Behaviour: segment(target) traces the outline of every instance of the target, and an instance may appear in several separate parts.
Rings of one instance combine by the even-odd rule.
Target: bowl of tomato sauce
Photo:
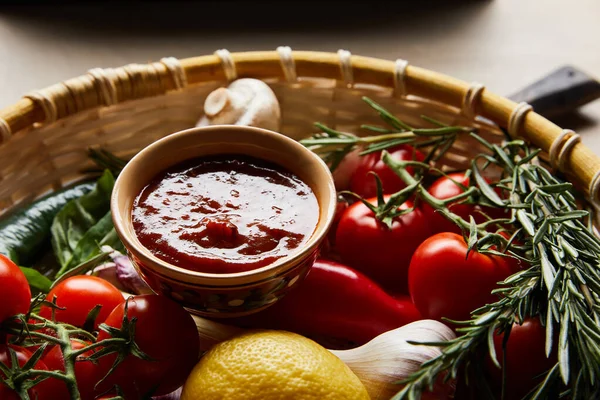
[[[194,128],[171,134],[147,146],[131,159],[117,178],[111,201],[111,208],[116,231],[140,275],[155,292],[170,297],[195,314],[213,317],[235,317],[257,312],[274,303],[302,281],[315,261],[335,213],[336,191],[329,168],[319,157],[296,141],[277,132],[246,126],[222,125]]]

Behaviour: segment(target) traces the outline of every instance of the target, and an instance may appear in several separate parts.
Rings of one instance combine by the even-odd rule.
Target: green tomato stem
[[[83,354],[96,348],[101,347],[106,347],[112,345],[121,345],[126,344],[127,340],[123,338],[112,338],[108,339],[105,339],[99,342],[93,343],[87,346],[77,350],[72,350],[71,355],[74,359]]]
[[[430,194],[421,183],[410,174],[405,168],[409,166],[423,168],[430,168],[427,164],[411,161],[395,161],[387,151],[382,151],[382,159],[394,172],[399,177],[409,186],[416,186],[416,190],[421,198],[435,209],[441,211],[444,216],[460,227],[462,231],[469,231],[471,226],[470,222],[466,221],[461,217],[453,212],[448,208],[448,204],[469,196],[477,190],[475,187],[470,187],[464,192],[452,198],[444,200],[438,199]],[[477,233],[483,236],[489,233],[485,231],[485,225],[480,224],[476,225]],[[482,223],[485,224],[489,223],[489,221]]]
[[[21,388],[18,391],[17,389],[17,394],[18,394],[21,400],[30,400],[29,393],[28,395],[27,389]]]
[[[81,398],[76,382],[74,365],[75,363],[75,358],[73,355],[74,350],[72,349],[69,330],[60,325],[56,325],[56,331],[57,335],[61,340],[60,346],[63,354],[65,371],[64,374],[67,378],[65,381],[71,400],[80,400]]]
[[[19,375],[17,379],[26,379],[30,378],[39,377],[53,378],[61,380],[67,382],[69,381],[69,377],[62,373],[54,371],[42,370],[31,369]]]
[[[395,161],[386,150],[382,154],[382,159],[396,174],[399,177],[408,185],[417,185],[416,190],[419,193],[420,197],[435,209],[440,210],[444,210],[444,215],[463,229],[469,229],[470,224],[456,214],[449,210],[444,201],[438,199],[431,195],[406,169],[407,166],[416,166],[423,167],[422,163]]]

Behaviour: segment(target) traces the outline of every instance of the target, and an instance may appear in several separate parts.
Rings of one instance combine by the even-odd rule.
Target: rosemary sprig
[[[305,146],[321,156],[323,160],[327,163],[332,171],[336,169],[345,156],[356,149],[360,149],[362,155],[380,151],[403,144],[412,144],[416,147],[431,146],[435,151],[431,151],[426,161],[436,160],[451,147],[455,140],[457,134],[473,132],[473,128],[461,126],[450,126],[425,116],[420,116],[423,120],[435,126],[434,128],[418,128],[410,126],[393,115],[368,97],[363,97],[363,101],[376,111],[382,119],[390,127],[386,128],[363,124],[362,128],[378,134],[374,136],[359,137],[330,128],[320,123],[314,125],[323,132],[315,134],[308,138],[300,141]]]
[[[128,162],[129,161],[118,157],[112,153],[105,149],[101,148],[95,149],[97,148],[89,147],[88,150],[88,156],[97,166],[82,170],[82,172],[93,173],[100,173],[107,169],[108,169],[112,172],[114,176],[117,176]]]
[[[322,157],[334,170],[348,153],[358,148],[365,154],[382,150],[383,161],[418,194],[417,198],[426,202],[462,228],[470,250],[486,253],[508,255],[525,260],[531,267],[507,278],[494,292],[499,295],[499,300],[473,311],[469,321],[453,321],[462,335],[447,343],[427,344],[443,346],[442,355],[423,364],[417,372],[400,383],[406,385],[393,399],[418,399],[423,390],[430,389],[440,376],[445,380],[457,378],[461,367],[471,364],[486,347],[493,362],[499,367],[493,344],[494,335],[503,333],[505,345],[512,326],[528,317],[540,318],[546,328],[545,350],[547,355],[557,348],[558,363],[547,372],[544,380],[525,397],[529,399],[541,399],[556,396],[556,389],[562,387],[560,396],[575,399],[600,398],[600,283],[600,240],[593,234],[590,213],[579,209],[571,184],[553,176],[537,161],[541,149],[532,150],[525,142],[508,138],[502,145],[490,144],[469,128],[451,127],[422,115],[424,121],[433,124],[435,128],[424,130],[411,127],[368,98],[362,99],[380,115],[387,127],[362,125],[376,136],[361,138],[318,125],[322,132],[302,142]],[[432,171],[431,162],[438,161],[462,132],[468,132],[489,151],[476,156],[467,172],[473,177],[469,192],[459,199],[438,200],[429,194],[420,180],[425,172]],[[472,220],[466,221],[448,209],[448,205],[461,199],[487,206],[501,207],[511,211],[511,218],[486,221],[477,225]],[[394,161],[385,150],[400,144],[409,144],[415,147],[430,147],[424,163]],[[490,185],[482,176],[491,166],[502,171],[501,178]],[[500,198],[495,189],[509,193],[508,198]],[[413,177],[407,170],[408,166],[417,172]],[[504,226],[508,224],[512,226],[509,236]],[[490,232],[491,227],[503,225],[494,232]],[[507,377],[503,373],[503,388]]]
[[[488,202],[512,209],[511,223],[524,235],[527,260],[531,267],[506,279],[495,292],[500,295],[500,300],[474,311],[470,320],[458,323],[464,326],[457,329],[462,335],[446,344],[441,355],[422,365],[421,369],[403,382],[405,386],[393,399],[412,399],[431,386],[442,372],[448,372],[444,379],[456,378],[461,365],[483,345],[487,345],[491,359],[496,360],[492,338],[496,332],[509,332],[512,324],[529,316],[539,316],[546,324],[546,355],[550,354],[555,345],[558,350],[558,364],[547,373],[546,378],[528,398],[533,399],[545,399],[558,378],[568,387],[563,394],[575,399],[596,398],[600,393],[596,383],[600,375],[600,328],[599,324],[600,276],[598,269],[600,254],[600,241],[583,221],[589,213],[578,209],[570,184],[560,181],[552,175],[531,156],[532,152],[525,143],[518,141],[509,142],[502,146],[492,145],[477,137],[481,142],[494,151],[494,155],[486,155],[484,166],[493,164],[502,168],[506,176],[498,182],[499,186],[510,189],[509,200],[502,200],[482,177],[476,158],[472,164],[472,170],[479,192]],[[497,232],[488,233],[479,226],[470,232],[469,243],[474,243],[480,252],[495,252],[491,246],[501,240]],[[405,169],[410,163],[395,162],[385,151],[382,159],[408,184],[415,184],[415,180]],[[468,223],[450,212],[445,205],[425,194],[422,198],[465,229]],[[552,342],[558,330],[558,344]]]

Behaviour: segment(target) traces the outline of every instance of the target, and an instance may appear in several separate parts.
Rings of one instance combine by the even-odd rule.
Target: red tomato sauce
[[[287,255],[307,242],[315,229],[319,218],[319,208],[317,200],[310,187],[296,176],[278,165],[254,158],[235,155],[198,158],[173,167],[155,177],[141,192],[134,202],[132,214],[133,227],[140,242],[157,257],[169,263],[186,269],[208,273],[235,273],[263,267]]]

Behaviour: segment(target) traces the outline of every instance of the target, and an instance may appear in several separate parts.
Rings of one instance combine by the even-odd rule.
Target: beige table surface
[[[342,47],[356,54],[390,59],[405,58],[413,64],[442,72],[469,81],[479,81],[495,92],[508,95],[561,65],[572,64],[595,76],[600,76],[600,0],[505,0],[462,2],[450,0],[444,3],[428,3],[423,6],[407,6],[401,5],[391,6],[370,1],[361,9],[359,3],[343,2],[323,9],[324,2],[279,2],[275,7],[278,18],[264,16],[268,5],[255,8],[231,4],[191,6],[174,2],[124,7],[108,1],[104,6],[81,10],[69,5],[39,8],[0,8],[0,108],[10,104],[26,92],[84,73],[92,67],[117,67],[128,63],[154,61],[164,56],[185,57],[208,54],[222,47],[232,51],[274,49],[281,44],[300,50],[336,51]],[[600,99],[582,108],[579,114],[556,122],[565,127],[577,129],[587,144],[600,154]]]

